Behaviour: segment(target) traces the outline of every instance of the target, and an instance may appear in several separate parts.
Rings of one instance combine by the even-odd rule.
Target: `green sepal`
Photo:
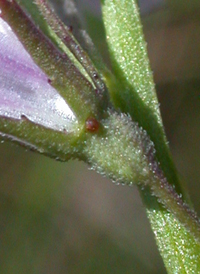
[[[20,120],[9,119],[0,117],[0,137],[4,139],[4,140],[8,140],[21,145],[33,151],[41,153],[57,160],[64,161],[74,158],[81,158],[82,156],[81,149],[83,145],[83,138],[85,130],[84,129],[84,124],[81,131],[80,125],[73,129],[73,132],[69,133],[65,132],[57,131],[47,128],[32,122],[25,118]]]
[[[94,117],[98,119],[103,115],[103,111],[102,104],[109,104],[103,101],[101,97],[92,84],[85,77],[72,61],[69,56],[60,52],[58,48],[56,48],[54,44],[50,42],[48,38],[34,25],[29,17],[19,5],[16,1],[4,1],[0,0],[0,7],[2,11],[2,17],[10,26],[26,49],[30,54],[35,62],[46,74],[49,78],[50,83],[60,94],[65,100],[75,114],[80,123],[84,123],[88,117]]]

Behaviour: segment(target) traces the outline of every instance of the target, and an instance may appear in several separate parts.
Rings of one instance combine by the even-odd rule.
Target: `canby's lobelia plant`
[[[20,0],[0,0],[0,60],[1,64],[0,79],[0,131],[1,137],[23,145],[58,160],[65,161],[72,158],[77,158],[87,163],[96,171],[110,178],[115,182],[130,185],[136,184],[140,191],[157,243],[168,273],[200,273],[200,224],[197,215],[189,205],[177,175],[171,159],[163,127],[144,40],[137,6],[134,0],[102,0],[103,19],[105,26],[112,68],[112,73],[105,65],[94,48],[87,34],[80,34],[84,47],[88,48],[88,53],[83,49],[73,35],[73,26],[65,26],[50,7],[46,0],[36,0],[32,1]],[[178,244],[179,250],[174,249]]]

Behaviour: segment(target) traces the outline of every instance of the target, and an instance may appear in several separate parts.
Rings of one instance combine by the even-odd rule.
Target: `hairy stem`
[[[177,220],[194,236],[196,240],[200,243],[200,224],[196,214],[182,199],[181,195],[178,195],[172,185],[168,182],[155,157],[156,151],[153,143],[150,139],[146,131],[139,127],[137,123],[132,121],[129,116],[122,114],[120,115],[115,112],[110,112],[108,118],[102,121],[101,121],[104,131],[102,134],[94,134],[87,137],[86,144],[86,155],[88,156],[89,162],[96,171],[109,177],[114,181],[119,183],[131,185],[135,184],[140,186],[142,188],[149,188],[152,195],[157,197],[159,202],[164,206],[167,211],[172,213]]]
[[[149,185],[151,189],[153,195],[157,197],[159,202],[164,205],[164,207],[172,213],[186,228],[195,238],[200,244],[200,224],[199,219],[195,211],[190,208],[189,205],[182,200],[182,196],[177,194],[177,193],[171,184],[169,184],[161,169],[156,161],[152,161],[152,159],[149,159],[149,163],[151,167],[153,175],[153,180],[149,182],[151,183]]]

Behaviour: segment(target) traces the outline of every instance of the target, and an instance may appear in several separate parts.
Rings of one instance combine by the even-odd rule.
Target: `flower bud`
[[[85,53],[72,37],[66,41],[60,40],[60,44],[66,42],[63,48],[66,49],[66,52],[57,47],[53,40],[38,29],[25,12],[16,1],[0,1],[0,63],[1,67],[0,76],[0,131],[3,136],[21,143],[34,149],[62,160],[66,160],[70,157],[76,157],[79,153],[79,149],[81,137],[87,132],[95,133],[99,127],[99,122],[104,116],[109,103],[108,94],[103,82]],[[54,28],[59,27],[60,22],[55,20],[55,24]],[[78,48],[78,52],[73,53],[74,48]]]

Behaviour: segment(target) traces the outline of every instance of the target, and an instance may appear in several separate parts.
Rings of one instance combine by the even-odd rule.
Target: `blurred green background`
[[[87,166],[77,161],[72,161],[65,163],[61,163],[3,141],[0,146],[0,273],[5,274],[32,273],[36,274],[93,273],[144,273],[166,273],[155,243],[154,238],[136,187],[118,186],[106,179],[89,170]],[[200,1],[171,0],[167,1],[144,0],[140,2],[145,35],[148,45],[148,50],[152,68],[154,75],[164,124],[170,147],[176,167],[187,187],[196,211],[200,213],[199,187],[200,169],[200,73]],[[103,56],[107,61],[107,50],[105,44],[105,37],[101,18],[99,1],[89,0],[76,1],[79,7],[83,22]],[[66,4],[64,0],[52,1],[55,7],[62,18],[66,19]]]

